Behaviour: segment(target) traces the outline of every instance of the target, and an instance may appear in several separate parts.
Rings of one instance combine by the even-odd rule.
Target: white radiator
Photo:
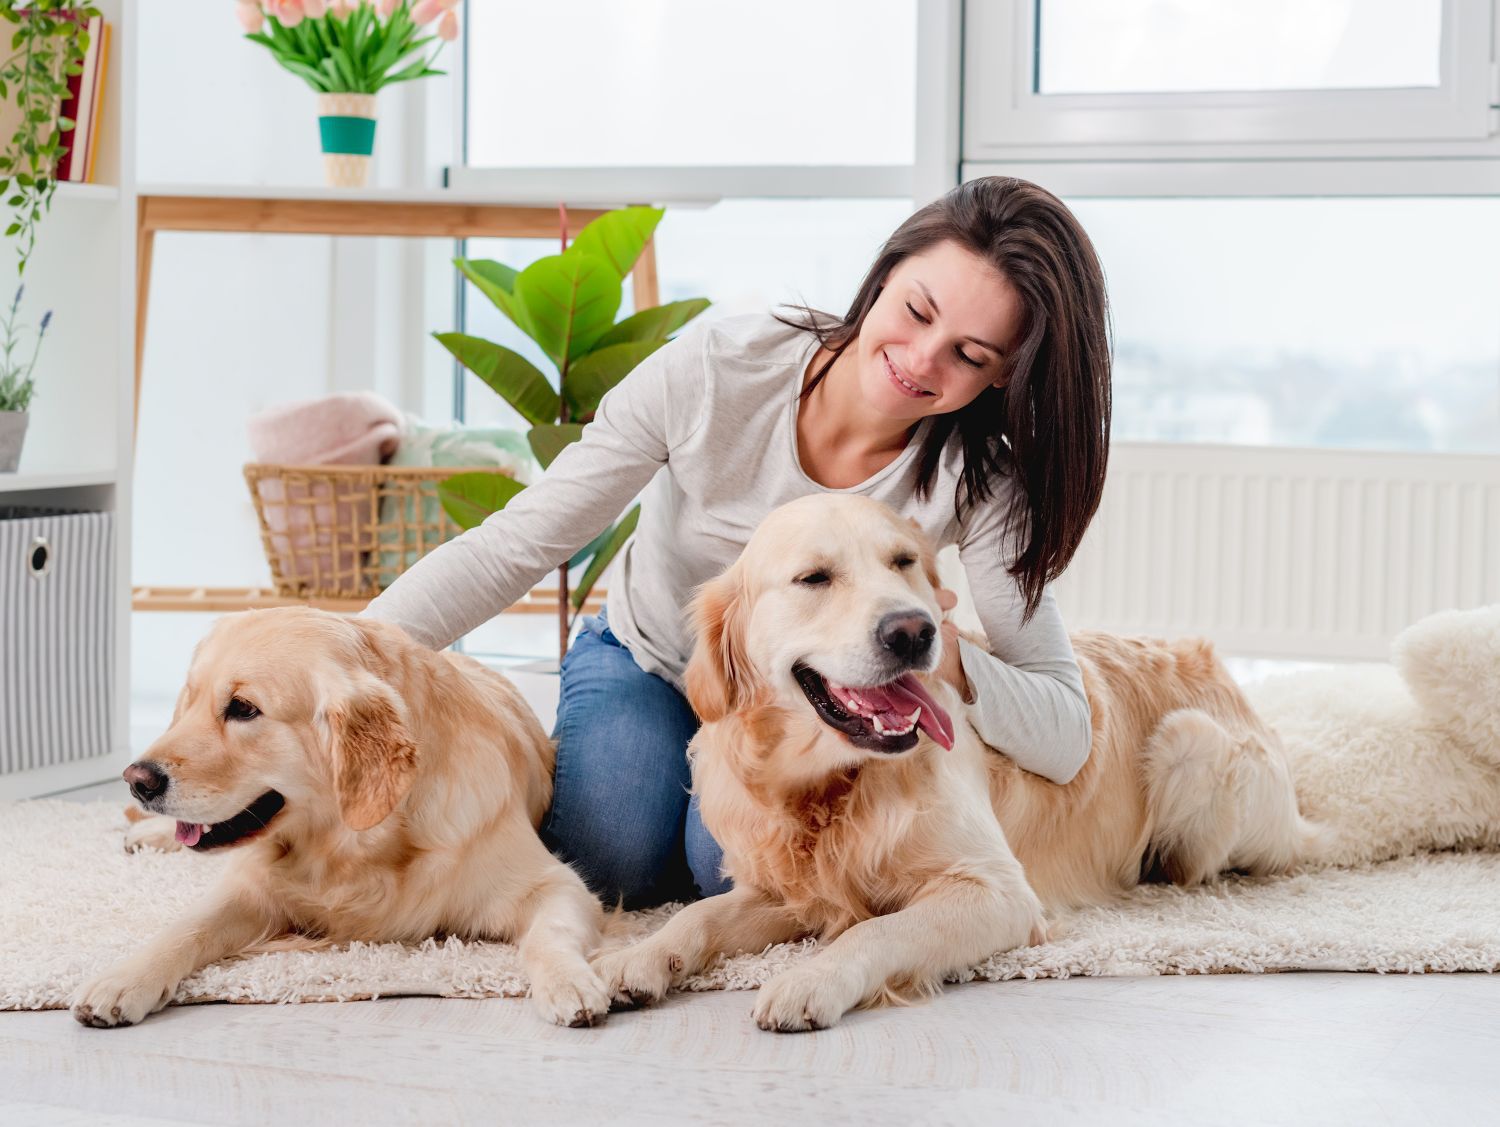
[[[1500,603],[1500,456],[1401,454],[1326,450],[1121,444],[1113,448],[1104,500],[1078,556],[1054,589],[1069,627],[1169,636],[1205,634],[1230,654],[1281,658],[1384,659],[1394,634],[1432,611]]]
[[[114,581],[113,516],[109,513],[74,513],[18,508],[0,508],[0,773],[8,773],[108,754],[111,749],[110,726],[114,688]]]
[[[1113,447],[1103,503],[1070,569],[1053,587],[1068,628],[1168,637],[1207,635],[1228,655],[1266,658],[1384,660],[1394,634],[1432,611],[1500,603],[1500,455],[1439,455],[1168,444],[1120,444]],[[955,552],[942,558],[944,579],[962,586]],[[967,594],[961,590],[960,623],[977,626]]]

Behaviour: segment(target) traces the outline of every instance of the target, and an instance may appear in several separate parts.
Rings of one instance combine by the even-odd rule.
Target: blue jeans
[[[668,682],[644,671],[608,628],[606,614],[588,618],[563,659],[556,727],[557,758],[552,806],[542,823],[542,837],[553,853],[572,864],[609,907],[622,900],[630,908],[727,891],[730,885],[720,874],[722,851],[702,824],[696,796],[691,796],[686,748],[700,723],[684,696]]]

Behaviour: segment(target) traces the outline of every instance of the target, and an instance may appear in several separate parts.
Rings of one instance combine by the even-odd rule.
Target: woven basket
[[[374,598],[422,555],[462,531],[443,510],[437,496],[437,484],[454,474],[484,472],[512,475],[494,467],[294,466],[252,463],[244,465],[244,475],[255,505],[267,558],[278,595],[302,598]]]

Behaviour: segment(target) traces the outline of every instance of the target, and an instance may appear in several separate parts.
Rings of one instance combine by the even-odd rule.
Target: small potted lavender
[[[18,289],[10,310],[0,310],[0,472],[13,472],[17,469],[29,417],[28,410],[34,388],[34,369],[41,345],[52,316],[50,309],[41,317],[29,357],[21,344],[27,328],[16,324],[24,286]]]

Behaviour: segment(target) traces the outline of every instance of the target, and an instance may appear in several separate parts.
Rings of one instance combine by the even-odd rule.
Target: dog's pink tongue
[[[175,836],[178,842],[189,847],[196,845],[202,836],[203,828],[202,824],[177,821]]]
[[[953,728],[951,718],[934,700],[913,674],[906,674],[894,682],[872,689],[858,689],[859,695],[885,716],[885,722],[895,725],[910,715],[914,707],[921,707],[918,726],[945,749],[951,749],[953,745]]]

